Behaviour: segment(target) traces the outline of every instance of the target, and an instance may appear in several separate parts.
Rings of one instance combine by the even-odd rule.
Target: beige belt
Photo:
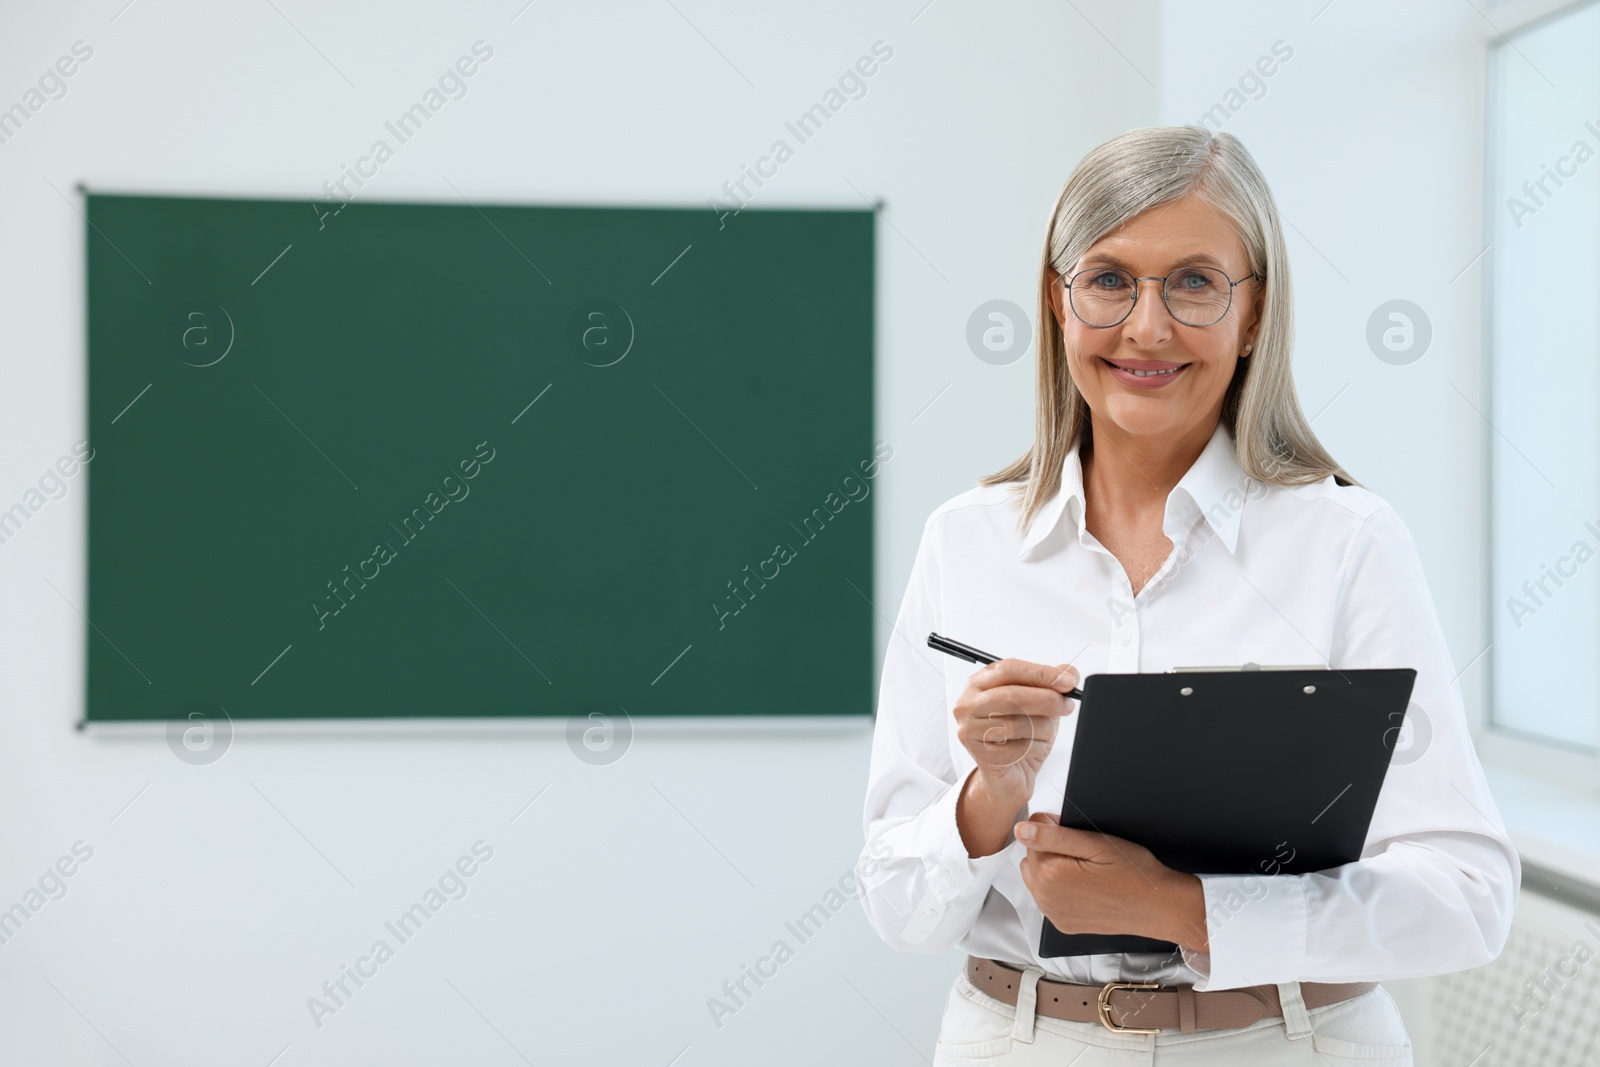
[[[1152,1034],[1163,1028],[1188,1033],[1197,1030],[1239,1028],[1267,1017],[1283,1014],[1276,985],[1261,985],[1224,990],[1196,991],[1190,984],[1163,987],[1149,982],[1109,982],[1102,986],[1073,984],[1041,978],[1037,986],[1036,1013],[1047,1017],[1082,1022],[1099,1022],[1113,1032]],[[995,961],[969,956],[966,963],[966,977],[977,990],[1015,1007],[1023,972]],[[1334,1004],[1368,992],[1379,983],[1365,982],[1339,984],[1299,982],[1307,1009]]]

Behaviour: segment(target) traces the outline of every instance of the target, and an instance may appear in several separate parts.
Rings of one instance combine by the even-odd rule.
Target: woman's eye
[[[1193,291],[1200,291],[1212,285],[1212,280],[1204,273],[1192,271],[1182,274],[1178,281],[1178,288]]]
[[[1106,271],[1092,278],[1092,284],[1099,288],[1110,289],[1122,286],[1126,280],[1116,271]]]

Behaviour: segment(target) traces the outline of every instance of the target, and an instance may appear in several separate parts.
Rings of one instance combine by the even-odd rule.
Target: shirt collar
[[[1243,507],[1252,483],[1237,462],[1235,441],[1224,423],[1219,421],[1206,447],[1168,495],[1162,531],[1176,544],[1186,537],[1196,517],[1203,517],[1231,554],[1235,551]],[[1067,514],[1080,542],[1085,544],[1083,472],[1077,444],[1066,455],[1059,491],[1036,512],[1018,556],[1027,560]]]

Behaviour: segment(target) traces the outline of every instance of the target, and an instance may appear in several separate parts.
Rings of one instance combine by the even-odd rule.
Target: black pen
[[[969,662],[987,664],[995,662],[1000,658],[972,647],[934,633],[929,633],[927,642],[930,647]],[[1063,695],[1082,702],[1084,695],[1080,688],[1075,688]]]

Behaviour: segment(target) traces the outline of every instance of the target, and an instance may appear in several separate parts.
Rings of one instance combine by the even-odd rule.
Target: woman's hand
[[[1062,933],[1136,934],[1174,942],[1198,952],[1208,952],[1203,889],[1199,877],[1164,866],[1143,846],[1112,835],[1058,826],[1055,816],[1035,812],[1027,822],[1016,824],[1015,836],[1029,848],[1020,865],[1021,877],[1043,913]]]
[[[1078,670],[1070,664],[1047,665],[1007,657],[975,671],[953,709],[959,738],[977,765],[957,803],[957,826],[971,857],[990,855],[1003,848],[1019,810],[1030,801],[1039,769],[1052,746],[1060,717],[1071,712],[1075,702],[1063,695],[1079,684]]]
[[[966,688],[953,708],[960,740],[977,764],[977,771],[993,794],[1027,802],[1031,797],[1036,776],[1055,739],[1059,717],[1069,713],[1074,702],[1063,694],[1076,687],[1080,676],[1071,664],[1047,665],[1007,657],[973,672]]]

